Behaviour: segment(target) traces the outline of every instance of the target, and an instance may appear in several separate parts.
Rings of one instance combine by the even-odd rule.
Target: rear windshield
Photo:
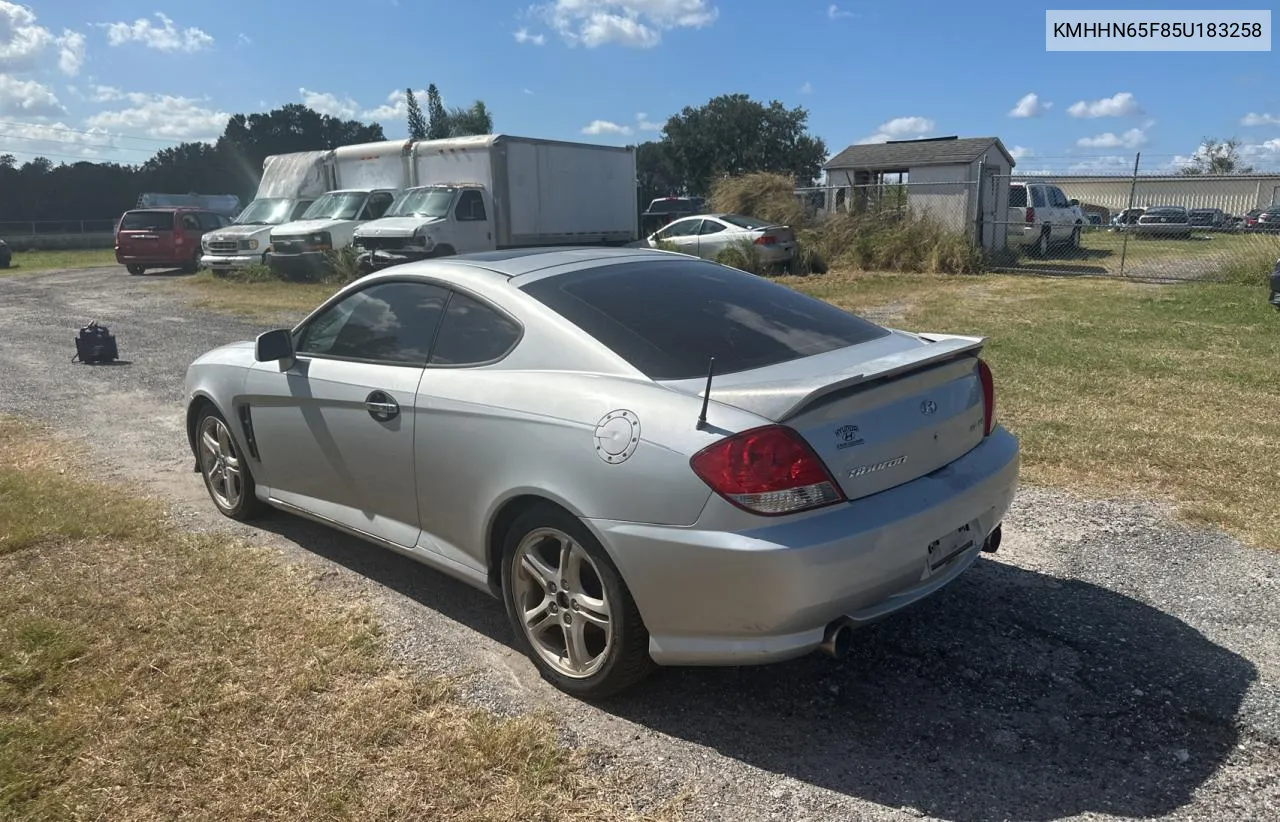
[[[126,213],[122,218],[119,230],[134,230],[167,231],[173,229],[175,212],[169,211],[132,211]]]
[[[616,264],[537,280],[524,287],[526,292],[601,342],[653,380],[679,380],[705,376],[709,358],[715,356],[715,373],[724,374],[764,367],[863,343],[889,334],[887,330],[823,302],[767,280],[717,264],[693,260],[665,260]]]
[[[1022,186],[1011,186],[1009,193],[1009,207],[1014,208],[1022,208],[1027,206],[1027,189]]]
[[[719,219],[727,223],[749,230],[764,228],[774,225],[773,223],[746,216],[730,214],[719,215]]]

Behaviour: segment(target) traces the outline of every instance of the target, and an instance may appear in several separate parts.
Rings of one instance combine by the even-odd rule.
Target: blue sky
[[[1191,156],[1202,136],[1239,137],[1255,166],[1280,170],[1280,89],[1270,77],[1277,65],[1272,53],[1048,53],[1044,47],[1044,5],[996,0],[984,4],[937,0],[898,3],[815,0],[452,0],[266,0],[205,3],[39,0],[22,5],[0,0],[0,153],[140,162],[165,144],[217,137],[228,115],[302,101],[329,114],[379,120],[390,138],[404,135],[402,88],[437,83],[448,105],[485,100],[501,133],[624,144],[653,138],[666,116],[719,94],[737,92],[808,108],[811,128],[833,152],[858,141],[940,135],[997,136],[1019,156],[1019,170],[1121,169],[1141,150],[1145,169]],[[1206,8],[1168,1],[1151,4],[1125,2],[1127,8]]]

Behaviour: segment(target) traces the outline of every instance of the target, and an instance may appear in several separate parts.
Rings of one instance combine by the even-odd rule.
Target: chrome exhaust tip
[[[982,547],[982,551],[986,553],[997,553],[1002,539],[1002,524],[998,524],[987,538]]]
[[[825,630],[822,642],[819,646],[819,650],[834,659],[841,659],[847,654],[851,646],[853,630],[847,620],[839,619],[829,624]]]

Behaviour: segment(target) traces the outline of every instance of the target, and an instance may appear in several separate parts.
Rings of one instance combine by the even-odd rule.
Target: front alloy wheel
[[[197,448],[200,470],[210,496],[222,514],[237,520],[247,520],[260,510],[261,505],[255,494],[254,481],[238,450],[234,439],[224,419],[216,411],[209,409],[201,416],[197,429]]]
[[[507,533],[502,570],[502,584],[508,615],[520,645],[545,678],[561,690],[581,698],[601,698],[617,693],[644,678],[654,667],[648,652],[648,635],[632,597],[602,546],[577,518],[557,507],[541,506],[519,516]]]

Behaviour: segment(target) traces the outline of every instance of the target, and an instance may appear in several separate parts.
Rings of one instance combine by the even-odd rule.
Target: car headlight
[[[240,240],[240,248],[247,250],[256,250],[259,246],[259,241],[255,239]]]
[[[411,239],[412,244],[417,245],[429,250],[434,247],[434,241],[432,237],[425,233],[421,233],[415,232]]]

